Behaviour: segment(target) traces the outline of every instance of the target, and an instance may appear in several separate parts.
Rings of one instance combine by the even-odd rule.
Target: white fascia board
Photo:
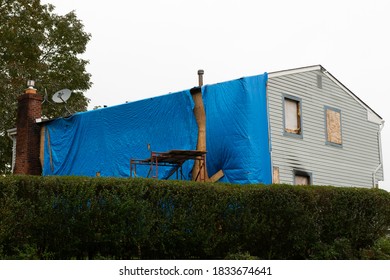
[[[268,73],[268,78],[273,78],[288,75],[300,73],[304,72],[320,70],[324,68],[320,65],[313,65],[315,66],[311,66],[298,68],[286,70],[277,71]]]

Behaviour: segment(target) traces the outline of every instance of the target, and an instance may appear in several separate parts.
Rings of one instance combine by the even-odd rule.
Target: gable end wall
[[[379,124],[368,121],[367,116],[367,110],[352,97],[343,90],[320,70],[305,72],[269,78],[267,90],[269,113],[272,156],[273,166],[279,167],[280,183],[294,184],[294,170],[312,173],[312,184],[319,185],[373,187],[373,172],[380,163],[378,134]],[[283,130],[283,95],[291,95],[302,99],[302,113],[301,111],[303,138],[285,136]],[[342,146],[328,144],[326,140],[326,123],[324,110],[329,107],[335,108],[341,111]],[[383,180],[383,167],[376,174],[376,180]],[[317,87],[318,75],[322,76],[322,88]]]

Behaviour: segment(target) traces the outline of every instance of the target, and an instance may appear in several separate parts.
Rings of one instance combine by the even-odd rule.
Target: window
[[[329,144],[340,146],[342,145],[342,141],[341,120],[341,111],[338,109],[336,109],[325,106],[325,110],[326,132],[326,143]]]
[[[294,173],[294,185],[312,185],[312,178],[311,173],[310,173],[303,171],[299,171],[295,170]]]
[[[301,99],[296,97],[290,96],[285,95],[283,98],[284,114],[284,134],[286,135],[301,136],[302,134],[301,108]]]

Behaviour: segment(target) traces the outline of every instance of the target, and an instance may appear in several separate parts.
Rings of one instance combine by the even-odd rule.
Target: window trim
[[[283,118],[283,135],[286,136],[302,139],[303,137],[303,130],[302,111],[302,98],[287,94],[282,94],[282,98]],[[299,122],[300,132],[298,133],[293,133],[286,131],[286,119],[285,100],[288,99],[298,102],[299,106]]]
[[[325,144],[331,146],[341,148],[343,147],[343,131],[342,118],[342,114],[341,109],[325,105],[324,108],[324,114],[325,132]],[[332,110],[330,111],[336,112],[340,114],[340,130],[341,144],[336,143],[329,141],[328,140],[328,129],[327,114],[327,110]]]
[[[312,186],[313,184],[313,176],[312,172],[303,171],[303,170],[294,169],[293,172],[293,181],[294,185],[298,185],[296,183],[296,176],[305,176],[309,178],[309,186]]]

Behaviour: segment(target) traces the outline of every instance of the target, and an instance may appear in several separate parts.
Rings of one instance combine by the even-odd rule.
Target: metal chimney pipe
[[[202,87],[203,85],[203,78],[204,70],[200,70],[202,69],[198,70],[199,85],[199,87]]]

